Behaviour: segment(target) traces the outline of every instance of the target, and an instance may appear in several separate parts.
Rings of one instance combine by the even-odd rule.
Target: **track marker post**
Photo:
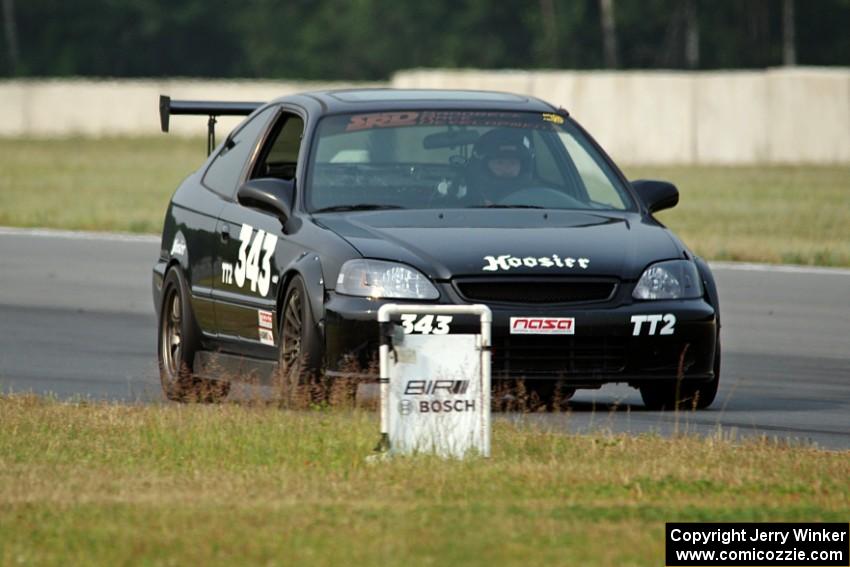
[[[431,453],[448,458],[461,458],[473,454],[490,457],[491,339],[492,313],[486,305],[450,305],[386,304],[378,309],[379,334],[381,435],[377,450],[389,455],[400,454]],[[444,315],[461,316],[478,315],[481,331],[477,334],[405,334],[401,327],[392,322],[392,317],[406,314],[432,316]]]

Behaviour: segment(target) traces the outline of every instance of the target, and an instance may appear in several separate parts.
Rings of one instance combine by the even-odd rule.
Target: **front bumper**
[[[597,387],[604,383],[621,382],[637,385],[651,381],[682,378],[697,381],[711,380],[714,375],[714,360],[718,331],[716,309],[703,299],[657,301],[632,301],[616,304],[585,306],[490,305],[493,314],[492,337],[492,379],[534,379],[561,380],[566,385],[578,387]],[[326,350],[326,366],[331,374],[376,373],[378,340],[377,310],[384,303],[406,303],[402,300],[386,301],[352,297],[330,293],[326,302],[324,323]],[[574,317],[574,334],[510,334],[510,317]],[[475,316],[453,316],[449,333],[479,333],[479,321]],[[671,326],[669,314],[676,320]]]

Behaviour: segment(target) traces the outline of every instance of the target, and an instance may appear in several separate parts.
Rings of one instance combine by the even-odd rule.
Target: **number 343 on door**
[[[222,262],[222,282],[228,284],[235,283],[237,287],[242,288],[250,281],[250,291],[264,296],[268,295],[272,278],[271,269],[271,260],[277,245],[278,237],[262,230],[255,231],[251,225],[243,224],[239,233],[240,246],[235,266],[227,262]]]

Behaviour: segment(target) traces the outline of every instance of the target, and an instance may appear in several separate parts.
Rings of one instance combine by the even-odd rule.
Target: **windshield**
[[[624,210],[633,207],[629,194],[607,163],[575,125],[560,115],[543,113],[442,111],[406,111],[328,116],[320,122],[311,159],[310,176],[306,193],[307,208],[313,212],[382,209],[472,208],[519,208]]]

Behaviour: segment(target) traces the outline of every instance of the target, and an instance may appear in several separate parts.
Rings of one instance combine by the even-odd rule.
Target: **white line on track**
[[[0,236],[24,236],[78,240],[113,241],[154,243],[160,242],[160,237],[156,235],[104,232],[77,231],[37,228],[21,228],[0,226]],[[850,276],[850,269],[794,265],[780,265],[738,262],[710,262],[711,269],[758,272],[770,272]]]
[[[156,243],[160,241],[160,237],[155,235],[124,233],[77,231],[50,229],[34,228],[36,229],[8,227],[0,227],[0,236],[18,236],[63,239],[74,240],[134,242]]]
[[[850,276],[850,269],[795,265],[781,265],[735,262],[709,262],[710,266],[713,270],[728,270],[758,272],[775,272],[805,274],[834,275]]]

